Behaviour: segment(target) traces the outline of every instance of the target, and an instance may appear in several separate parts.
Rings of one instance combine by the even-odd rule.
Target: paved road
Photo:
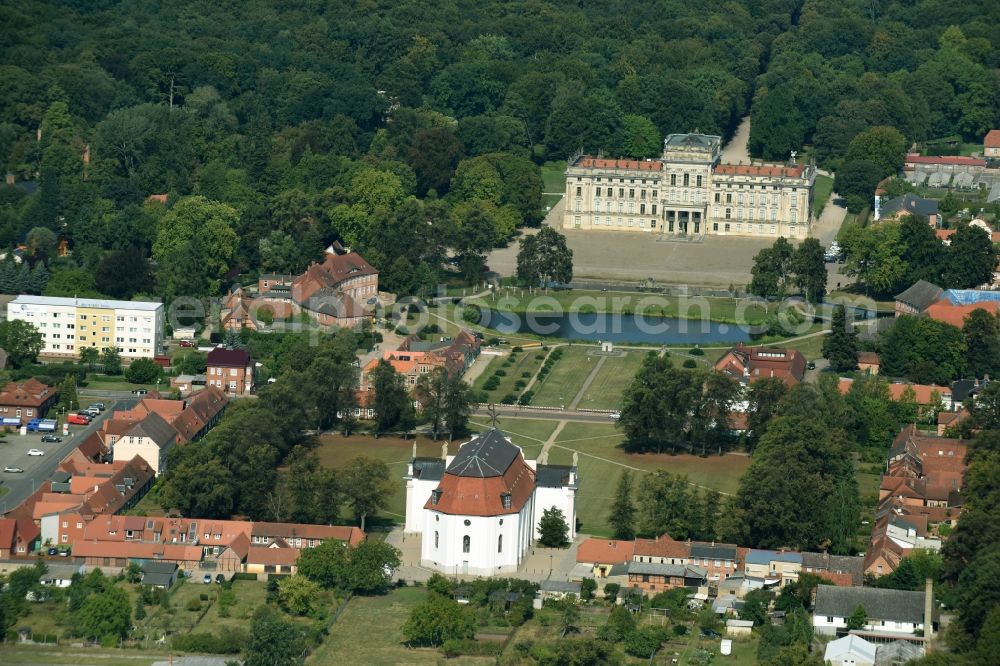
[[[749,164],[751,160],[747,147],[749,138],[751,124],[750,117],[746,116],[742,120],[731,140],[723,147],[721,157],[723,163],[730,164]]]
[[[527,409],[516,406],[502,405],[495,405],[496,410],[499,417],[503,416],[530,419],[564,421],[599,422],[608,423],[612,422],[607,413],[597,413],[566,409],[562,410],[556,408],[548,409]],[[486,407],[477,407],[473,413],[478,416],[485,417],[489,415]]]
[[[2,482],[7,491],[0,500],[0,515],[17,506],[33,493],[41,483],[49,479],[59,462],[99,427],[114,409],[127,409],[136,403],[136,398],[131,396],[127,399],[118,401],[88,425],[84,427],[70,426],[70,436],[63,437],[60,430],[56,434],[63,439],[61,443],[41,444],[39,433],[30,433],[22,437],[18,434],[8,435],[0,444],[0,468],[9,465],[21,467],[26,471],[21,474],[2,473]],[[45,456],[30,457],[25,454],[31,448],[39,448],[45,451]]]

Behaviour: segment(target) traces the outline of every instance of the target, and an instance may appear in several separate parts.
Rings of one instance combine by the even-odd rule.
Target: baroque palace
[[[793,156],[789,164],[721,164],[721,137],[693,133],[668,135],[661,159],[635,160],[580,156],[570,160],[567,170],[564,228],[593,231],[642,232],[673,236],[721,235],[803,238],[809,235],[812,221],[812,192],[816,174],[815,165],[795,164]]]

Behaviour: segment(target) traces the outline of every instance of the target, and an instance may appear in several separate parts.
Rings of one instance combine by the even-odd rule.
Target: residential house
[[[343,541],[354,547],[365,539],[364,533],[358,528],[347,526],[314,525],[285,523],[253,522],[250,534],[252,547],[268,546],[280,540],[295,548],[308,548],[320,545],[323,541],[332,540]]]
[[[9,559],[17,557],[27,557],[33,554],[38,548],[40,540],[40,531],[33,521],[25,517],[19,518],[0,518],[0,559]]]
[[[176,563],[182,570],[191,571],[197,569],[202,558],[202,551],[200,546],[174,543],[107,542],[83,540],[73,545],[73,557],[82,558],[86,565],[122,569],[134,560],[146,560]]]
[[[308,312],[318,323],[343,327],[353,326],[371,317],[372,310],[366,309],[366,305],[378,299],[378,271],[356,253],[348,252],[342,254],[328,252],[322,264],[314,263],[307,267],[304,273],[293,281],[291,287],[291,300]]]
[[[983,154],[986,159],[991,160],[1000,159],[1000,130],[995,129],[989,131],[984,138],[983,143],[984,150]]]
[[[737,554],[737,546],[733,544],[701,542],[690,542],[690,564],[703,566],[707,571],[707,580],[712,581],[723,580],[738,571],[739,565]]]
[[[996,316],[1000,307],[1000,302],[994,301],[985,301],[968,304],[954,304],[944,297],[925,309],[925,315],[930,318],[956,327],[961,329],[964,325],[966,319],[974,310],[981,309],[992,315]]]
[[[962,408],[957,411],[946,411],[938,412],[937,419],[937,432],[938,436],[944,436],[948,428],[957,427],[972,415],[968,409]],[[954,395],[954,387],[953,389],[953,397]]]
[[[764,579],[767,584],[776,584],[783,586],[796,582],[802,569],[802,554],[797,552],[750,549],[743,560],[745,575]]]
[[[636,539],[634,543],[633,561],[641,563],[676,564],[691,564],[691,542],[677,541],[665,534],[653,539]]]
[[[877,353],[862,351],[858,353],[858,371],[871,375],[878,375],[880,368],[880,359]]]
[[[142,585],[166,590],[170,589],[177,580],[180,571],[177,563],[173,562],[151,561],[144,561],[141,565],[143,572],[141,582]]]
[[[773,347],[750,347],[741,343],[725,353],[715,364],[714,369],[744,384],[755,382],[768,377],[777,377],[790,386],[799,383],[803,380],[806,368],[806,359],[798,350]]]
[[[480,349],[480,337],[464,328],[453,338],[445,338],[432,342],[425,342],[414,336],[405,339],[397,350],[385,351],[382,358],[391,364],[396,372],[403,376],[407,387],[411,389],[415,386],[420,376],[427,374],[437,368],[444,368],[450,376],[461,375],[477,359]],[[379,363],[379,359],[373,359],[362,369],[361,384],[361,392],[371,390],[371,374]]]
[[[869,642],[859,636],[851,634],[827,643],[824,653],[823,661],[831,666],[875,666],[877,645]]]
[[[864,559],[859,556],[841,556],[824,553],[802,552],[802,569],[800,573],[818,575],[840,586],[861,586],[864,581]]]
[[[899,382],[888,383],[889,398],[897,403],[908,397],[908,391],[912,390],[911,398],[916,405],[923,406],[932,406],[940,404],[946,409],[952,409],[952,390],[949,386],[915,384]],[[854,380],[850,378],[839,378],[838,387],[842,395],[846,395],[850,390]]]
[[[697,588],[705,584],[707,577],[707,569],[702,566],[678,564],[645,563],[633,561],[627,564],[628,582],[630,587],[637,587],[652,596],[660,592],[680,587]]]
[[[242,572],[258,575],[259,579],[266,580],[269,574],[293,575],[297,572],[297,562],[301,551],[282,542],[278,542],[266,547],[250,546]]]
[[[130,410],[116,411],[102,423],[100,434],[104,446],[110,450],[136,423],[141,421],[151,414],[156,414],[163,418],[176,432],[181,443],[191,442],[201,438],[221,419],[229,400],[223,390],[214,386],[208,386],[202,390],[183,400],[170,400],[162,399],[156,394],[148,395]]]
[[[909,315],[916,316],[923,314],[927,308],[938,301],[944,292],[942,288],[921,279],[895,297],[895,316]]]
[[[9,383],[0,391],[0,417],[7,423],[6,419],[15,419],[19,421],[19,425],[26,425],[31,419],[44,417],[48,410],[57,401],[57,390],[33,378],[28,379]]]
[[[180,437],[177,431],[161,416],[155,412],[148,415],[123,433],[111,447],[113,460],[130,460],[137,456],[147,461],[157,477],[165,472],[170,450],[178,443]]]
[[[952,383],[952,400],[954,409],[959,410],[969,407],[981,390],[989,383],[990,379],[987,377],[981,380],[977,378],[973,379],[960,379]]]
[[[246,395],[252,391],[254,384],[253,362],[249,352],[239,349],[228,349],[224,347],[217,347],[207,354],[206,371],[207,383],[220,389],[226,393],[236,395]]]
[[[835,635],[839,630],[846,631],[848,619],[860,605],[868,616],[863,631],[886,637],[905,635],[913,636],[915,632],[924,631],[924,612],[925,592],[862,587],[844,587],[820,585],[816,591],[813,619],[814,632],[821,635]]]
[[[938,201],[930,199],[925,199],[911,193],[903,195],[881,202],[876,219],[884,221],[894,221],[909,215],[915,215],[926,219],[932,228],[938,228],[940,221],[940,217],[938,213]]]
[[[46,571],[40,578],[40,584],[47,586],[61,588],[68,588],[72,583],[74,575],[84,575],[86,570],[85,566],[81,564],[64,564],[46,563]]]

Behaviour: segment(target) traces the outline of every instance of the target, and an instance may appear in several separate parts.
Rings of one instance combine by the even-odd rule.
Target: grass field
[[[140,652],[131,650],[59,647],[57,648],[41,646],[4,644],[0,649],[0,663],[7,665],[35,665],[43,664],[50,666],[150,666],[155,662],[168,660],[168,654],[159,655],[144,650]]]
[[[518,288],[503,288],[496,297],[469,299],[469,303],[506,312],[619,312],[625,314],[640,312],[648,316],[656,316],[735,323],[756,324],[763,322],[767,313],[764,305],[752,299],[724,297],[669,296],[655,293],[609,292],[586,290],[564,290],[533,294]]]
[[[635,350],[627,350],[624,356],[616,357],[608,357],[581,399],[578,408],[585,409],[618,409],[621,405],[621,397],[646,358],[646,352]]]
[[[523,389],[515,388],[516,381],[522,381],[527,385],[540,367],[547,352],[536,348],[516,353],[512,352],[510,356],[498,357],[493,358],[485,370],[474,383],[473,387],[477,392],[485,390],[482,385],[499,370],[505,373],[496,389],[487,392],[489,401],[498,402],[505,396],[509,394],[520,395]]]
[[[610,535],[611,531],[607,521],[608,507],[613,499],[614,488],[622,471],[629,469],[640,474],[639,484],[644,473],[662,469],[674,474],[686,475],[691,483],[725,493],[734,493],[750,459],[741,455],[711,456],[704,458],[692,455],[640,454],[629,454],[617,447],[624,437],[613,424],[570,422],[562,430],[550,451],[549,460],[550,464],[570,464],[574,452],[578,453],[579,474],[581,480],[577,498],[577,511],[584,532],[600,536]]]
[[[821,335],[817,335],[811,337],[776,345],[782,347],[795,349],[802,353],[807,360],[815,360],[822,357],[822,344],[825,336]]]
[[[550,193],[565,193],[565,179],[566,161],[553,161],[547,162],[541,167],[541,175],[543,183],[543,192]]]
[[[829,199],[833,189],[834,179],[828,176],[817,175],[815,179],[814,190],[814,202],[815,216],[818,218]]]
[[[599,357],[595,354],[600,348],[589,346],[563,346],[561,358],[553,364],[552,369],[544,379],[534,385],[533,390],[535,394],[531,404],[537,406],[568,407],[598,362]]]
[[[400,588],[385,596],[365,597],[354,597],[336,623],[332,625],[323,643],[315,650],[306,663],[317,666],[346,663],[361,663],[371,666],[419,665],[423,664],[434,665],[445,662],[440,650],[429,648],[409,649],[403,643],[402,627],[413,608],[423,601],[427,594],[426,588]],[[496,662],[494,657],[463,657],[448,660],[449,664],[463,665],[472,664],[491,664]]]
[[[381,437],[377,439],[367,435],[353,435],[348,438],[337,434],[320,437],[320,444],[316,451],[322,466],[338,469],[344,468],[350,460],[359,456],[365,456],[383,461],[388,467],[394,490],[384,510],[376,515],[394,522],[402,522],[405,517],[405,483],[403,478],[412,455],[414,440],[395,437]],[[526,456],[530,458],[538,455],[542,445],[555,429],[557,422],[544,420],[504,418],[501,426],[512,435],[512,440],[520,446],[524,447]],[[417,456],[440,457],[444,440],[435,441],[425,436],[417,436]],[[471,427],[476,431],[490,427],[485,419],[473,418]],[[460,444],[468,440],[464,438],[451,442],[448,453],[455,454]]]

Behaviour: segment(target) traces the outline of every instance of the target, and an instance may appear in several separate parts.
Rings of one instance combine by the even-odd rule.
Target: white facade
[[[855,635],[848,635],[827,644],[824,655],[824,661],[832,666],[874,666],[876,659],[876,646]]]
[[[923,631],[924,622],[914,622],[870,619],[862,629],[866,631],[902,634],[912,636],[916,630]],[[838,629],[846,630],[848,617],[844,616],[821,616],[814,613],[813,620],[813,626],[816,633],[823,635],[836,635]]]
[[[522,450],[497,431],[490,431],[464,444],[471,449],[437,459],[414,457],[407,469],[405,532],[421,535],[421,565],[447,574],[488,576],[515,572],[537,536],[537,526],[543,511],[554,506],[562,510],[570,529],[570,538],[575,537],[577,480],[575,467],[540,466],[534,461],[524,461]],[[489,447],[481,446],[482,453],[468,453],[488,437],[493,438]],[[432,493],[444,493],[449,496],[438,505],[432,499]],[[510,504],[502,504],[500,497],[507,494]],[[468,511],[462,511],[466,498],[470,506]],[[531,483],[530,492],[526,492],[523,483]],[[497,469],[498,460],[506,466]]]
[[[136,358],[151,358],[158,354],[163,345],[165,320],[163,303],[81,298],[69,298],[20,295],[8,305],[7,315],[9,320],[24,321],[33,325],[43,336],[42,357],[61,359],[77,359],[82,347],[93,347],[100,351],[113,346],[118,348],[123,360],[127,362]]]
[[[531,517],[534,511],[533,497],[524,505],[519,513],[488,517],[449,515],[430,510],[423,511],[423,522],[421,554],[421,565],[454,575],[475,575],[486,576],[515,572],[531,544],[533,537]]]
[[[172,445],[161,447],[150,437],[125,435],[120,437],[111,445],[112,460],[131,460],[137,456],[148,462],[156,476],[160,476],[166,469],[167,456]]]

